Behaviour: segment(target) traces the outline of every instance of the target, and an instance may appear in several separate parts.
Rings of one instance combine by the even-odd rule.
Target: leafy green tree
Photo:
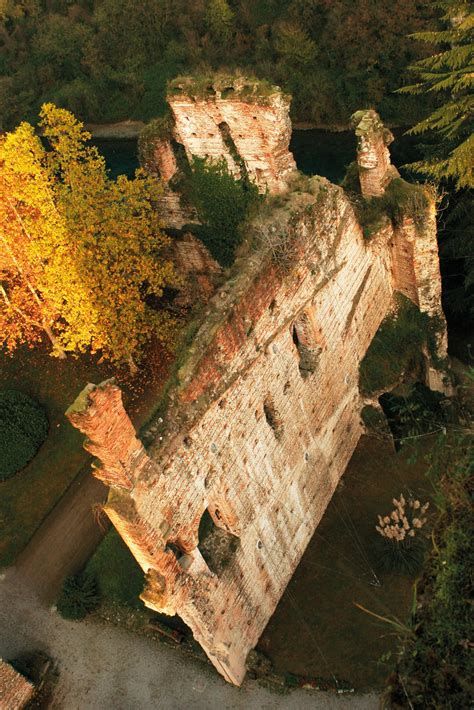
[[[221,44],[227,42],[232,35],[233,27],[234,14],[230,8],[226,0],[209,0],[205,15],[206,23],[214,40]]]
[[[150,309],[148,299],[161,297],[164,287],[176,283],[172,264],[158,255],[169,240],[160,230],[155,202],[160,190],[158,183],[139,170],[132,181],[121,175],[114,181],[108,178],[104,160],[95,147],[87,143],[90,136],[70,112],[45,103],[41,112],[41,129],[52,150],[47,151],[31,126],[25,122],[0,141],[0,243],[4,260],[5,276],[2,283],[0,309],[1,340],[11,351],[23,342],[33,346],[43,331],[50,338],[55,353],[97,351],[113,361],[127,361],[134,368],[134,358],[153,335],[169,343],[172,323],[166,312]]]
[[[290,66],[303,67],[309,65],[317,57],[317,49],[315,43],[299,25],[285,22],[280,24],[276,29],[275,38],[275,46],[278,53],[285,62]]]
[[[416,94],[435,94],[439,100],[439,106],[410,130],[412,134],[433,133],[436,141],[435,149],[423,160],[412,164],[412,168],[436,180],[449,179],[453,181],[457,189],[474,187],[474,93],[474,18],[473,3],[468,0],[441,0],[437,4],[444,12],[443,18],[445,29],[416,33],[411,37],[438,47],[439,51],[431,56],[416,62],[410,67],[420,80],[416,84],[401,88],[400,92]]]

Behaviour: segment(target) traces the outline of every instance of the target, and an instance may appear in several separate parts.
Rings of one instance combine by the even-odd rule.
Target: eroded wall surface
[[[425,229],[415,237],[409,218],[396,230],[388,224],[369,242],[365,241],[351,204],[343,190],[318,177],[303,181],[257,217],[252,227],[257,236],[285,234],[291,250],[280,264],[263,248],[237,265],[229,281],[215,294],[171,392],[168,410],[152,422],[145,436],[147,449],[136,437],[122,405],[119,389],[111,382],[86,388],[67,415],[88,437],[87,446],[103,463],[96,473],[111,486],[106,511],[146,573],[147,585],[142,597],[148,607],[171,614],[178,613],[189,626],[219,672],[232,683],[242,683],[247,652],[255,646],[317,526],[361,435],[359,379],[359,364],[384,317],[392,310],[394,290],[402,290],[430,314],[441,313],[433,211],[427,214]],[[200,524],[207,510],[213,522],[204,533]]]
[[[280,192],[285,188],[287,176],[296,168],[293,157],[288,148],[291,136],[291,123],[289,117],[289,102],[279,93],[270,96],[266,104],[262,105],[237,98],[231,100],[221,98],[220,94],[211,99],[197,100],[183,93],[182,95],[169,96],[168,100],[175,122],[174,133],[176,140],[185,147],[189,160],[194,156],[216,159],[225,158],[230,170],[237,176],[241,175],[238,157],[242,160],[249,176],[258,186],[261,191]]]

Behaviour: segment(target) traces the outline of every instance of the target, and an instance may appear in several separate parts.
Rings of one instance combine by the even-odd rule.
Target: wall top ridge
[[[185,358],[176,370],[176,381],[169,391],[167,404],[152,419],[142,436],[152,457],[162,457],[174,444],[174,435],[192,428],[205,410],[222,398],[238,377],[242,376],[259,358],[264,357],[269,346],[297,317],[346,264],[347,258],[342,254],[345,229],[353,229],[358,240],[363,243],[362,233],[349,200],[342,189],[323,178],[316,176],[299,185],[309,192],[293,191],[275,198],[278,204],[285,200],[285,207],[265,208],[265,215],[258,215],[248,226],[248,238],[257,240],[277,226],[284,232],[292,235],[293,260],[292,265],[279,266],[264,246],[237,261],[229,278],[210,300],[200,317],[195,335],[186,350]],[[269,325],[266,315],[276,299],[279,310]],[[291,309],[286,313],[282,313],[285,301],[291,301]],[[195,381],[203,381],[202,387],[198,391]]]

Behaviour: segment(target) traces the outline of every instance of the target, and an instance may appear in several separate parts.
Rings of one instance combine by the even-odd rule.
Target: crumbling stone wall
[[[169,119],[157,119],[144,129],[140,141],[142,148],[141,162],[145,169],[160,176],[165,187],[159,202],[159,212],[165,226],[177,229],[198,221],[195,212],[181,197],[174,184],[179,176],[183,158],[189,162],[195,157],[217,160],[225,159],[230,170],[236,177],[243,177],[244,173],[256,184],[262,193],[277,193],[286,189],[288,177],[297,169],[289,147],[292,129],[289,115],[290,100],[279,89],[266,83],[237,76],[218,76],[209,78],[181,77],[170,84],[167,98],[171,115]],[[181,150],[181,164],[176,154]]]
[[[408,218],[396,229],[388,223],[370,242],[365,241],[351,204],[343,190],[318,177],[299,181],[298,187],[264,207],[250,228],[256,241],[261,234],[284,234],[291,251],[281,263],[262,248],[237,264],[231,277],[213,298],[171,392],[169,408],[153,420],[144,436],[147,448],[137,439],[121,403],[120,390],[111,382],[86,387],[67,415],[88,438],[88,447],[103,463],[95,472],[111,486],[106,511],[145,572],[148,582],[141,598],[151,608],[183,617],[219,672],[232,683],[240,684],[245,674],[245,659],[264,629],[319,522],[363,430],[360,418],[359,365],[384,316],[392,309],[394,292],[401,289],[424,310],[441,314],[435,232],[431,205],[420,243],[414,235]],[[201,522],[207,511],[216,527],[203,539]],[[406,262],[413,256],[413,269],[403,268],[400,253],[406,243],[411,245]]]
[[[391,164],[388,146],[393,142],[393,135],[382,123],[377,113],[373,110],[355,112],[352,117],[352,122],[357,138],[357,162],[359,170],[359,178],[362,196],[366,198],[382,196],[389,181],[398,175],[398,171]]]
[[[194,156],[216,159],[225,158],[230,170],[237,176],[241,175],[242,168],[240,161],[249,176],[258,186],[261,192],[279,192],[285,189],[287,177],[296,167],[293,157],[288,148],[291,136],[291,123],[289,117],[289,100],[275,87],[265,87],[265,95],[259,94],[259,82],[251,82],[242,78],[230,78],[213,81],[199,93],[192,78],[185,78],[172,83],[168,98],[174,121],[174,138],[184,146],[189,160]]]

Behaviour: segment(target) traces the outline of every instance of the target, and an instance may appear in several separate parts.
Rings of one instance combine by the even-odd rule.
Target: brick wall
[[[238,264],[230,279],[212,299],[170,396],[170,405],[164,421],[152,421],[147,437],[151,442],[145,453],[130,426],[113,383],[87,388],[74,406],[69,418],[94,442],[88,446],[104,461],[99,475],[112,485],[106,511],[146,573],[148,582],[142,598],[149,607],[168,613],[178,613],[189,626],[219,672],[232,683],[240,684],[245,674],[245,659],[266,625],[321,518],[362,432],[357,368],[381,322],[393,306],[394,289],[402,290],[431,314],[441,312],[435,227],[431,210],[420,241],[414,240],[409,219],[397,231],[388,225],[369,242],[365,242],[350,203],[342,189],[317,176],[302,183],[269,211],[259,216],[250,230],[285,234],[292,246],[292,259],[280,267],[260,250]],[[206,510],[215,524],[205,540],[199,540],[199,526]]]

